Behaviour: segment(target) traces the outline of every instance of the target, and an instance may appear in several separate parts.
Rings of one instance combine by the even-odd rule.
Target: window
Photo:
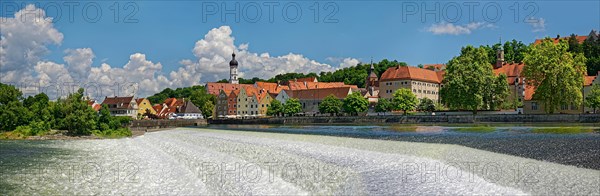
[[[579,106],[575,105],[572,104],[571,106],[571,110],[576,110],[579,108],[577,107]]]
[[[568,108],[568,105],[561,105],[561,110],[568,110],[569,106]]]
[[[532,102],[531,109],[534,110],[538,110],[538,107],[537,102]]]

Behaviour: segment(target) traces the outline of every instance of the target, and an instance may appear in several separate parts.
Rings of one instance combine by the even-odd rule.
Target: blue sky
[[[7,18],[14,17],[14,5],[19,11],[27,4],[36,3],[37,8],[45,9],[47,16],[55,18],[52,25],[65,36],[59,44],[47,44],[48,52],[39,59],[64,64],[65,49],[92,48],[95,57],[90,67],[99,67],[103,62],[114,67],[122,67],[131,60],[130,54],[140,53],[145,55],[145,59],[156,63],[161,62],[162,68],[156,74],[168,75],[182,66],[181,61],[185,59],[197,62],[198,58],[193,51],[197,41],[204,39],[210,30],[224,26],[230,27],[235,46],[248,44],[247,51],[258,54],[267,53],[272,57],[283,56],[292,53],[301,55],[307,59],[337,67],[345,59],[353,59],[367,63],[372,56],[375,61],[387,58],[406,62],[410,65],[444,63],[457,54],[462,46],[498,43],[500,36],[504,40],[516,39],[528,43],[546,36],[554,37],[558,34],[566,36],[572,33],[587,35],[591,29],[600,29],[600,3],[596,1],[536,1],[532,3],[525,1],[424,1],[291,1],[285,2],[267,1],[138,1],[131,3],[127,1],[86,1],[69,3],[79,3],[72,13],[63,2],[43,1],[1,1],[0,16]],[[83,7],[87,6],[88,19],[95,16],[94,6],[89,3],[97,3],[103,15],[94,23],[85,20]],[[240,21],[236,23],[234,14],[226,15],[222,22],[223,5],[232,10],[236,3],[240,5],[240,9],[232,12],[240,16]],[[274,9],[273,22],[269,21],[269,10],[266,4],[279,3]],[[288,22],[296,16],[294,5],[299,5],[302,14],[297,22]],[[256,22],[250,21],[256,14],[255,4],[261,7],[261,16]],[[132,23],[124,23],[125,16],[134,10],[130,8],[138,8],[132,16]],[[112,6],[118,5],[120,15],[116,23]],[[426,9],[432,10],[437,3],[440,7],[424,17],[420,14]],[[473,3],[473,17],[470,21],[468,4]],[[318,4],[318,22],[314,22],[315,16],[314,7]],[[245,77],[254,76],[252,71],[245,71]],[[323,20],[337,8],[328,22]],[[208,82],[212,79],[205,74],[201,79]],[[212,14],[210,9],[216,5],[218,9]],[[527,18],[533,18],[535,22],[523,22]],[[69,21],[68,14],[73,14],[74,21]],[[456,6],[460,7],[460,17],[456,11]],[[496,17],[498,8],[502,13]],[[520,13],[515,13],[517,6]]]

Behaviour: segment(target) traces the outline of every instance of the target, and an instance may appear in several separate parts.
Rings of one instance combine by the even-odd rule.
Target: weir
[[[246,119],[217,119],[208,121],[211,124],[372,124],[397,123],[401,124],[436,123],[600,123],[600,114],[523,114],[515,115],[511,114],[507,115],[489,114],[480,114],[476,115],[409,115],[405,116],[401,115],[362,116],[345,116],[327,117],[323,116],[313,117],[278,117],[268,118]]]
[[[155,129],[159,129],[179,127],[193,127],[206,126],[208,123],[206,119],[177,119],[171,120],[164,119],[160,120],[133,120],[129,126],[132,131],[146,131]]]

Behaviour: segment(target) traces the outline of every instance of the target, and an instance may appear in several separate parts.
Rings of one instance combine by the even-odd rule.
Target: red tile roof
[[[276,83],[264,82],[256,82],[256,87],[267,90],[270,93],[277,93],[277,94],[282,90],[288,90],[289,88],[288,86],[284,85],[280,85]]]
[[[495,69],[493,70],[494,74],[498,75],[502,73],[506,75],[508,77],[515,77],[519,76],[520,77],[524,67],[525,67],[525,64],[523,63],[517,63],[509,64],[505,63],[501,68]]]
[[[558,38],[551,38],[555,44],[559,42],[561,40],[567,40],[571,37],[569,36],[567,37],[563,37],[556,39]],[[576,38],[579,43],[583,43],[587,38],[589,36],[576,36]],[[541,43],[544,39],[536,39],[534,43],[536,45]]]
[[[292,80],[287,81],[290,83],[293,82],[317,82],[317,78],[315,77],[309,77],[305,78],[300,78]]]
[[[90,100],[89,99],[88,104],[94,111],[98,112],[102,107],[102,105],[95,102],[96,101]]]
[[[209,94],[214,94],[212,95],[218,96],[220,90],[224,90],[227,94],[228,93],[234,90],[238,90],[243,87],[250,86],[254,86],[250,84],[238,84],[222,83],[218,83],[210,82],[206,84],[206,88]]]
[[[336,97],[340,99],[346,98],[348,94],[352,92],[352,88],[350,87],[338,87],[334,88],[322,88],[316,89],[294,90],[287,90],[286,93],[292,98],[294,98],[302,100],[312,100],[316,99],[319,100],[323,99],[328,96],[333,94]]]
[[[585,76],[584,81],[584,86],[591,86],[593,82],[598,76]]]
[[[536,89],[534,86],[528,85],[525,88],[525,93],[524,100],[532,100]]]
[[[433,70],[431,69],[441,70],[445,69],[445,66],[447,65],[443,64],[427,64],[423,65],[424,70],[425,69],[428,69]]]
[[[399,66],[395,67],[391,67],[386,70],[382,75],[380,81],[386,81],[406,79],[422,81],[427,82],[437,83],[441,83],[442,79],[441,77],[443,73],[438,74],[437,72],[431,70],[410,66]]]
[[[114,96],[116,97],[105,97],[104,102],[103,100],[102,105],[108,104],[113,105],[117,105],[117,108],[120,109],[125,109],[130,108],[130,104],[134,97],[133,96],[129,97],[118,97]]]

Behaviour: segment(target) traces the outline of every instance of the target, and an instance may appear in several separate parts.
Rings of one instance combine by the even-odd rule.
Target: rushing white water
[[[89,140],[50,142],[41,146],[61,152],[29,162],[10,167],[0,161],[0,167],[3,172],[0,184],[7,188],[0,193],[17,194],[65,194],[70,195],[93,194],[106,195],[125,194],[130,195],[185,194],[286,195],[338,194],[342,195],[387,194],[399,195],[444,194],[448,195],[481,194],[519,195],[523,194],[600,195],[600,171],[580,168],[505,155],[454,145],[416,143],[321,136],[198,129],[178,129],[151,133],[139,137],[113,140]]]

